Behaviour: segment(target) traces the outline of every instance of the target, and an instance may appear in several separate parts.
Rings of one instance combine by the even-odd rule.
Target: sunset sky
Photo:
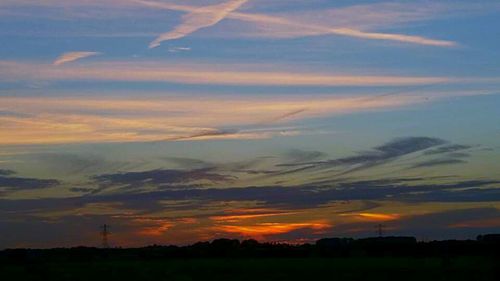
[[[310,242],[323,237],[365,237],[375,235],[376,224],[383,224],[386,235],[410,235],[421,239],[474,238],[478,234],[500,232],[500,1],[433,1],[269,0],[0,0],[0,249],[14,247],[99,246],[99,225],[111,224],[111,246],[141,246],[151,244],[185,244],[222,237],[268,241]]]

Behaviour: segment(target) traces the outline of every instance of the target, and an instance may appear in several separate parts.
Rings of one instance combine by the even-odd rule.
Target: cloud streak
[[[188,170],[189,171],[177,170],[156,170],[137,172],[132,172],[112,174],[100,175],[93,178],[100,187],[99,191],[118,185],[125,189],[140,188],[146,186],[150,186],[156,188],[162,188],[177,187],[188,184],[192,184],[202,182],[218,183],[231,181],[235,179],[234,177],[215,173],[213,169],[205,168],[204,169]]]
[[[454,144],[449,144],[451,145],[442,146],[438,148],[426,151],[425,154],[430,155],[435,155],[439,154],[452,153],[459,152],[473,148],[474,147],[470,145]]]
[[[60,66],[67,63],[76,61],[88,57],[100,55],[102,53],[96,52],[67,52],[58,57],[53,63],[53,65],[58,66]]]
[[[237,14],[235,18],[261,24],[272,24],[272,23],[286,26],[290,28],[300,28],[308,30],[316,35],[329,34],[363,39],[392,41],[422,45],[442,47],[452,47],[457,45],[458,43],[451,41],[431,39],[420,36],[374,32],[367,32],[351,28],[335,28],[305,23],[295,22],[282,18],[278,18],[262,15],[257,15]]]
[[[208,85],[242,85],[291,86],[396,86],[423,85],[441,83],[454,83],[464,80],[446,77],[402,76],[388,76],[341,74],[314,72],[272,70],[262,71],[251,71],[244,69],[240,66],[224,66],[216,68],[208,65],[172,64],[168,65],[148,62],[143,62],[140,66],[136,63],[124,62],[93,63],[82,66],[69,66],[62,68],[53,68],[43,64],[14,62],[10,61],[0,61],[0,81],[30,81],[34,80],[63,81],[71,80],[78,81],[111,81],[134,82],[163,82]]]
[[[413,168],[426,168],[439,166],[450,165],[462,164],[467,163],[466,161],[459,159],[449,158],[451,159],[443,158],[441,159],[437,159],[421,162],[414,165]]]
[[[307,96],[285,95],[271,97],[265,96],[232,97],[199,95],[151,97],[111,97],[107,98],[97,97],[79,98],[57,97],[0,97],[0,103],[7,110],[16,114],[0,115],[0,144],[83,143],[112,142],[184,141],[218,139],[258,139],[292,135],[325,133],[325,131],[298,126],[293,123],[303,120],[349,114],[360,112],[369,112],[394,109],[429,102],[426,97],[447,98],[431,92],[424,95],[392,95],[380,96],[376,99],[363,96],[311,95]],[[269,126],[277,122],[282,122],[287,125]],[[197,106],[198,102],[203,102],[203,107]]]
[[[262,14],[252,14],[229,11],[223,15],[228,18],[254,23],[254,24],[284,26],[294,31],[303,30],[305,34],[302,36],[329,34],[364,39],[394,41],[422,45],[442,47],[452,47],[457,45],[456,42],[444,40],[429,39],[425,37],[401,34],[397,34],[376,32],[366,32],[354,28],[344,27],[329,27],[316,24],[304,23],[300,21],[291,20],[284,17],[266,15]],[[196,7],[149,1],[144,1],[140,0],[135,2],[151,7],[171,10],[186,11],[192,13],[196,12]],[[166,40],[176,37],[176,33],[168,33],[164,35]]]
[[[243,5],[248,0],[232,0],[221,4],[196,8],[186,15],[182,16],[182,23],[174,28],[172,31],[162,34],[152,42],[150,43],[149,48],[157,48],[163,41],[178,39],[186,36],[203,28],[209,27],[214,25],[226,18],[230,13]]]
[[[424,137],[406,137],[402,138],[398,138],[379,146],[375,147],[370,151],[358,153],[358,155],[329,160],[312,162],[302,162],[280,164],[279,167],[301,167],[291,171],[286,171],[283,173],[288,173],[313,169],[328,169],[338,167],[345,169],[340,172],[341,175],[385,164],[410,154],[424,151],[430,148],[436,147],[445,144],[446,141],[438,138]]]
[[[7,97],[0,98],[1,105],[20,113],[29,113],[31,116],[0,116],[0,121],[3,125],[0,129],[0,144],[70,143],[81,142],[92,142],[171,141],[217,139],[251,139],[300,134],[305,129],[289,126],[270,127],[266,125],[257,125],[264,119],[269,120],[307,106],[308,110],[301,113],[300,117],[303,119],[376,110],[385,110],[421,102],[421,97],[406,97],[392,96],[361,103],[359,97],[311,96],[307,97],[283,96],[277,98],[261,97],[246,98],[238,97],[200,97],[196,99],[188,97],[167,97],[144,100],[136,98],[129,99],[117,98],[74,98],[46,97],[42,98],[30,97],[11,98]],[[203,100],[203,108],[194,105]]]
[[[3,192],[11,192],[16,191],[27,190],[44,189],[54,187],[60,185],[60,183],[58,180],[50,179],[42,179],[21,177],[17,177],[13,176],[15,172],[8,170],[0,170],[0,198]]]

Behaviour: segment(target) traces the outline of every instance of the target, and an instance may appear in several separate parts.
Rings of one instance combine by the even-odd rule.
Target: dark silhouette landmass
[[[500,234],[479,235],[476,240],[455,240],[419,242],[413,237],[382,237],[358,239],[346,238],[326,238],[310,244],[261,243],[255,240],[216,239],[210,242],[200,242],[187,246],[164,246],[156,245],[140,248],[94,248],[86,247],[43,249],[8,249],[0,252],[0,279],[6,280],[259,280],[364,280],[500,280]]]

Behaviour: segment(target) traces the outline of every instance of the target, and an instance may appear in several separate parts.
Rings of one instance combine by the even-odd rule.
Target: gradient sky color
[[[383,223],[389,235],[413,235],[420,239],[473,238],[478,234],[500,231],[500,30],[500,1],[440,1],[214,0],[0,0],[0,248],[99,245],[99,225],[106,223],[112,226],[111,244],[115,246],[140,246],[150,244],[183,244],[223,237],[272,241],[305,242],[324,237],[344,236],[361,237],[375,235],[375,225]]]

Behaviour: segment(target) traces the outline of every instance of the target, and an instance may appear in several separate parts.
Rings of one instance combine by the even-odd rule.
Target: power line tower
[[[378,237],[382,237],[384,233],[384,231],[385,225],[379,224],[375,226],[377,231]]]
[[[102,248],[109,248],[108,237],[109,233],[109,225],[105,224],[101,226],[101,231],[102,245],[101,243]]]

